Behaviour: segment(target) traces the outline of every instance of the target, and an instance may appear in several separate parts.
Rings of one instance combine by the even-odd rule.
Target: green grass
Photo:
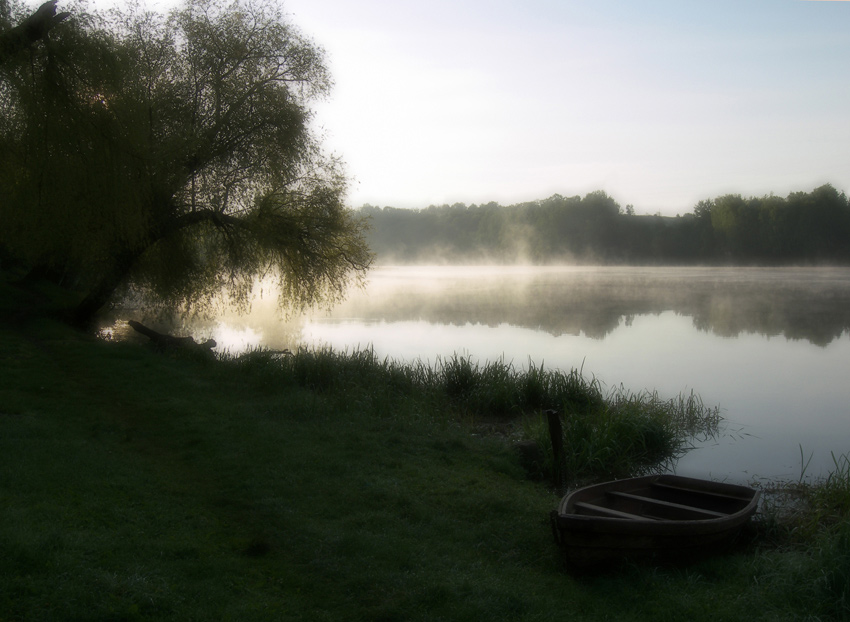
[[[323,349],[315,351],[302,350],[285,356],[259,349],[239,357],[223,356],[223,370],[236,368],[246,377],[254,377],[255,386],[296,386],[327,394],[348,394],[361,408],[392,417],[407,419],[425,417],[434,423],[461,423],[536,443],[543,458],[538,476],[553,473],[552,445],[544,412],[550,408],[564,414],[563,439],[567,455],[566,471],[572,483],[641,474],[668,466],[689,447],[689,440],[698,434],[712,434],[720,421],[717,408],[706,408],[695,394],[662,401],[656,393],[632,394],[621,388],[604,396],[599,380],[585,378],[580,371],[547,370],[530,362],[524,371],[502,361],[473,363],[470,356],[439,359],[432,368],[422,363],[404,364],[387,359],[379,360],[371,349],[344,353]]]
[[[768,558],[775,559],[775,568],[767,573],[773,580],[777,594],[777,598],[810,603],[810,607],[823,619],[850,619],[850,454],[832,455],[834,469],[825,477],[813,480],[805,478],[811,455],[807,460],[801,446],[801,475],[797,482],[774,482],[762,485],[765,501],[758,516],[756,541],[767,544],[772,551]]]
[[[836,520],[834,531],[803,544],[770,545],[757,538],[738,552],[686,568],[626,568],[612,575],[574,577],[564,573],[547,523],[558,498],[545,484],[528,479],[505,431],[514,417],[548,407],[575,410],[601,408],[624,415],[654,404],[651,396],[606,398],[575,373],[516,371],[505,365],[476,366],[459,357],[429,368],[376,360],[372,353],[299,352],[288,358],[262,351],[220,361],[157,354],[144,347],[100,342],[38,319],[0,328],[0,620],[564,620],[753,620],[846,618],[847,518]],[[582,398],[578,388],[588,384],[592,390]],[[483,434],[498,422],[500,434]]]

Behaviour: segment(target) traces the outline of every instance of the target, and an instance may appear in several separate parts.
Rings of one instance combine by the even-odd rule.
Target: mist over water
[[[637,268],[613,267],[430,267],[381,267],[372,272],[366,290],[352,292],[348,300],[328,313],[318,312],[285,324],[263,300],[252,316],[224,318],[203,326],[186,327],[199,336],[214,336],[223,348],[268,347],[273,349],[330,346],[337,350],[372,348],[379,357],[433,362],[457,353],[481,361],[503,359],[522,369],[531,363],[566,370],[581,368],[586,376],[596,376],[608,389],[621,385],[628,391],[657,390],[663,399],[694,390],[708,406],[719,405],[727,421],[722,435],[697,444],[675,467],[680,474],[744,482],[759,478],[796,480],[802,472],[800,446],[811,461],[806,474],[817,476],[833,465],[831,455],[850,452],[850,385],[846,378],[850,365],[850,268]]]
[[[422,320],[438,324],[463,325],[470,323],[491,326],[505,324],[544,331],[554,336],[569,334],[602,338],[639,315],[659,314],[668,311],[692,317],[695,328],[724,336],[737,336],[745,332],[771,336],[780,335],[824,346],[850,329],[850,272],[844,269],[789,269],[574,267],[567,268],[511,267],[476,268],[472,267],[412,267],[377,269],[365,295],[355,295],[333,312],[331,318],[358,317],[366,320],[391,322]]]

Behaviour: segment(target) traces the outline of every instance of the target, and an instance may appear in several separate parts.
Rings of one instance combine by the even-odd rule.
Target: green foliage
[[[256,378],[259,387],[297,386],[327,394],[346,394],[352,403],[366,404],[393,417],[412,405],[419,409],[416,416],[435,421],[462,423],[488,429],[498,429],[536,442],[544,454],[544,471],[551,473],[553,466],[547,421],[541,412],[551,408],[563,413],[564,444],[567,455],[567,472],[573,481],[638,474],[663,468],[688,448],[687,441],[697,435],[714,433],[720,420],[717,408],[706,408],[695,394],[662,401],[656,393],[629,394],[622,388],[606,397],[598,380],[584,378],[580,370],[548,370],[529,361],[528,370],[518,370],[503,361],[475,363],[470,356],[453,356],[430,367],[421,362],[406,365],[388,359],[378,360],[371,349],[339,354],[329,349],[278,355],[259,350],[237,357],[225,356],[221,363],[238,368],[242,374]]]
[[[525,415],[545,409],[566,409],[603,403],[598,383],[586,381],[577,369],[566,373],[559,370],[545,370],[542,365],[538,368],[530,360],[528,370],[517,370],[513,365],[502,360],[487,362],[483,364],[473,363],[471,358],[456,355],[446,360],[437,360],[434,372],[437,384],[454,406],[473,421],[506,423]]]
[[[845,511],[845,520],[829,533],[822,541],[816,553],[816,562],[821,571],[820,592],[817,600],[822,608],[838,619],[845,619],[850,618],[850,526],[847,521],[847,515]]]
[[[693,213],[678,217],[636,216],[602,192],[591,192],[583,198],[556,195],[544,200],[504,207],[494,203],[480,206],[459,204],[416,210],[405,210],[364,206],[360,211],[372,221],[368,240],[382,262],[530,262],[540,264],[559,262],[669,264],[733,263],[738,264],[847,263],[850,259],[850,205],[846,196],[827,184],[807,193],[792,193],[786,198],[774,196],[747,199],[735,194],[698,202]]]
[[[763,500],[754,540],[759,552],[753,565],[760,570],[763,564],[766,569],[763,587],[779,606],[791,602],[794,607],[806,607],[811,615],[827,619],[850,620],[850,502],[850,454],[832,455],[833,467],[825,477],[811,479],[806,475],[812,455],[807,458],[801,446],[801,471],[799,480],[794,482],[771,482],[762,485]],[[777,556],[777,549],[785,554]]]
[[[810,539],[820,533],[827,532],[850,519],[850,454],[832,455],[833,468],[826,477],[809,480],[806,475],[811,456],[806,460],[801,446],[801,474],[798,481],[765,487],[765,503],[764,520],[769,529],[764,535],[770,539],[784,543],[797,543],[801,538]]]
[[[135,5],[104,15],[75,10],[75,15],[55,28],[50,38],[32,46],[32,53],[2,66],[0,141],[0,182],[2,189],[0,247],[8,254],[86,294],[77,319],[89,317],[117,291],[130,285],[147,300],[199,308],[224,289],[236,304],[245,302],[256,278],[271,273],[280,278],[282,301],[295,307],[340,299],[350,280],[360,278],[372,260],[363,238],[364,224],[343,204],[347,181],[337,160],[325,156],[309,128],[311,102],[327,94],[330,82],[321,51],[285,20],[282,11],[273,2],[191,0],[167,17],[144,11]]]
[[[576,369],[568,373],[536,367],[530,361],[528,370],[518,370],[511,364],[500,360],[478,364],[469,356],[455,355],[447,359],[438,359],[433,366],[420,361],[409,364],[388,359],[379,360],[371,349],[339,352],[326,348],[315,350],[300,349],[296,352],[279,354],[260,349],[235,357],[223,355],[222,365],[234,366],[249,377],[256,377],[261,386],[294,385],[322,392],[365,392],[372,395],[382,395],[392,400],[411,399],[440,406],[436,409],[463,421],[507,425],[523,415],[547,408],[595,407],[604,403],[598,382],[587,382]]]
[[[689,440],[698,435],[712,435],[720,422],[719,409],[705,407],[697,395],[681,395],[669,400],[663,400],[654,392],[630,393],[621,388],[601,400],[597,382],[585,384],[585,393],[600,399],[566,401],[562,417],[563,443],[566,454],[566,473],[571,483],[594,481],[606,478],[634,476],[662,470],[670,465],[689,448]],[[552,472],[553,460],[547,419],[540,414],[524,419],[522,428],[524,437],[535,440],[544,454],[545,470]],[[582,378],[573,374],[571,378],[574,384]]]
[[[850,517],[850,454],[843,454],[837,457],[832,453],[832,458],[834,466],[825,480],[814,487],[812,493],[814,505],[823,512],[822,520],[826,520],[830,522]]]

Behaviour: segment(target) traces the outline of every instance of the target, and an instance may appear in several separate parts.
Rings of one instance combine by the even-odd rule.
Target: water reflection
[[[108,340],[146,343],[149,339],[137,333],[128,325],[127,320],[134,319],[160,332],[181,336],[190,336],[200,343],[212,337],[217,343],[216,351],[237,354],[256,348],[281,349],[292,349],[301,343],[305,317],[287,318],[279,308],[275,296],[256,296],[248,313],[239,313],[223,305],[217,305],[215,314],[209,317],[200,315],[187,317],[175,314],[152,313],[140,307],[120,306],[102,318],[101,336]]]
[[[373,270],[367,288],[353,291],[347,300],[329,313],[320,311],[284,321],[272,296],[255,300],[250,314],[221,313],[213,319],[195,318],[189,320],[145,317],[141,312],[119,308],[113,319],[131,315],[160,330],[192,335],[203,340],[213,336],[223,349],[238,352],[250,347],[291,348],[298,345],[304,325],[312,321],[342,322],[350,318],[363,323],[421,322],[450,326],[481,325],[491,327],[506,325],[540,331],[552,336],[571,335],[603,340],[620,326],[630,326],[637,317],[671,312],[690,318],[695,329],[723,337],[738,337],[744,334],[784,337],[793,340],[805,340],[822,348],[850,331],[850,268],[650,268],[604,267],[440,267],[386,267]],[[132,338],[120,325],[106,328],[119,338]]]
[[[583,335],[600,340],[623,324],[629,325],[636,316],[672,311],[692,318],[695,328],[729,338],[748,333],[807,340],[820,346],[826,345],[850,329],[850,270],[827,268],[804,269],[678,268],[511,268],[470,269],[441,267],[437,268],[385,268],[374,271],[369,287],[333,311],[331,318],[355,317],[365,321],[416,321],[459,326],[469,323],[496,326],[504,324],[544,331],[552,335]]]

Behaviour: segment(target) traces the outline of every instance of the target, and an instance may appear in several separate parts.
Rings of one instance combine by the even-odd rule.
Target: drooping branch
[[[0,34],[0,65],[4,64],[13,56],[32,45],[37,41],[46,38],[51,29],[71,15],[69,12],[56,13],[57,0],[50,0],[43,4],[31,15],[27,17],[18,25]]]

